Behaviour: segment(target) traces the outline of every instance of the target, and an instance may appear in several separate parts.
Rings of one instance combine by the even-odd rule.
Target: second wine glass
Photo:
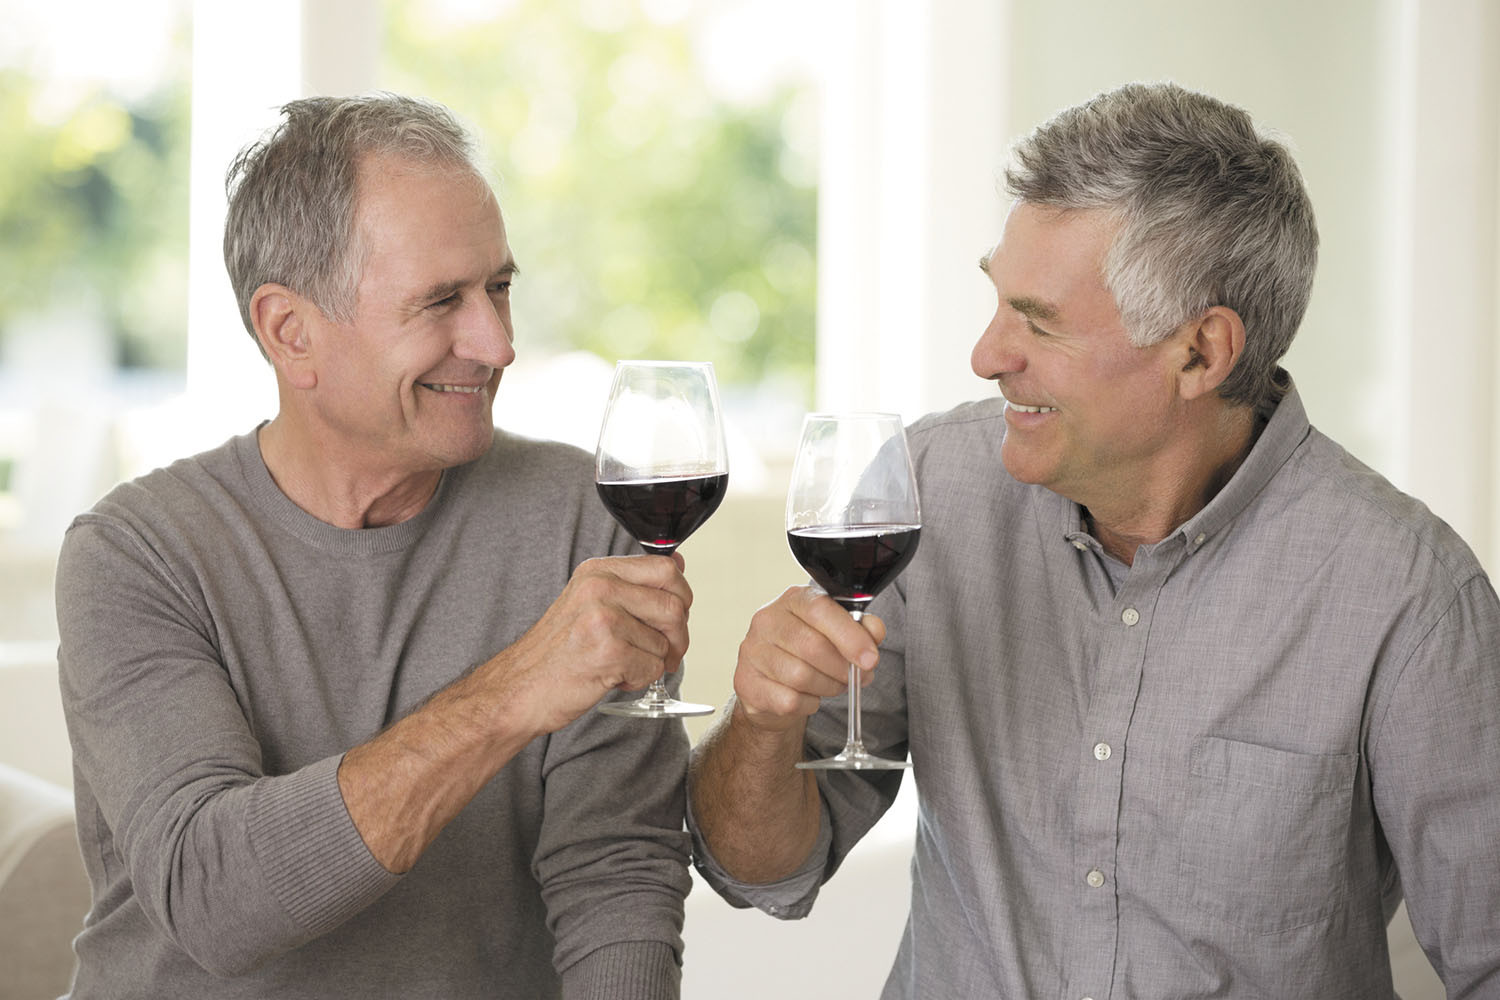
[[[916,553],[920,535],[921,517],[916,481],[900,416],[883,413],[809,414],[805,419],[788,492],[786,526],[791,552],[813,580],[858,621],[873,598],[898,575]],[[863,744],[859,668],[849,664],[847,689],[849,701],[845,747],[833,757],[798,763],[799,769],[897,769],[909,767],[908,762],[871,755]]]
[[[624,361],[618,362],[596,450],[596,488],[605,507],[623,528],[648,552],[670,556],[718,507],[727,489],[728,465],[716,381],[711,363]],[[713,706],[678,701],[669,695],[663,679],[657,678],[637,700],[603,702],[598,709],[608,714],[645,718],[711,715]]]

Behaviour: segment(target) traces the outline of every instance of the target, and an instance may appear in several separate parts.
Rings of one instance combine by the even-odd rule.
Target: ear
[[[1235,311],[1223,306],[1214,306],[1179,331],[1184,359],[1177,376],[1179,393],[1183,399],[1192,400],[1213,392],[1228,376],[1244,351],[1245,331],[1243,321]]]
[[[316,370],[312,363],[312,304],[283,285],[269,282],[260,286],[253,295],[250,304],[250,315],[259,341],[267,356],[283,379],[293,388],[310,389],[317,385]]]

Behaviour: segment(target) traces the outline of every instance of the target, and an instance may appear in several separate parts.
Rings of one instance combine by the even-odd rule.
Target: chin
[[[1032,485],[1046,485],[1049,470],[1046,464],[1037,460],[1037,456],[1027,454],[1024,449],[1014,446],[1008,436],[1001,449],[1001,460],[1006,470],[1013,479],[1019,482]]]
[[[436,457],[442,467],[449,468],[471,462],[483,456],[492,444],[494,431],[493,425],[487,422],[484,426],[467,427],[461,430],[455,430],[432,439],[429,453]]]

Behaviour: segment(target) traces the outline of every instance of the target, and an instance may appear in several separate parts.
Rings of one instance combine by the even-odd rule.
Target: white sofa
[[[0,764],[0,971],[0,1000],[40,1000],[58,997],[68,990],[75,964],[70,942],[81,927],[90,899],[75,832],[72,796],[65,789],[15,768]]]

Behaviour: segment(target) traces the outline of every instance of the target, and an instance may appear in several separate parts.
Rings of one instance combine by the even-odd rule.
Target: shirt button
[[[1121,619],[1126,626],[1134,626],[1139,622],[1140,618],[1139,612],[1133,608],[1126,608],[1121,615]]]
[[[1080,539],[1073,542],[1074,547],[1079,550],[1085,550],[1087,547],[1087,543]]]
[[[1194,540],[1194,544],[1201,546],[1206,539],[1206,533],[1199,533]]]
[[[1093,747],[1093,754],[1098,761],[1105,761],[1109,759],[1112,753],[1112,749],[1108,743],[1100,742]]]
[[[1097,889],[1105,884],[1105,877],[1103,873],[1097,869],[1089,871],[1086,877],[1086,881],[1089,886]]]

